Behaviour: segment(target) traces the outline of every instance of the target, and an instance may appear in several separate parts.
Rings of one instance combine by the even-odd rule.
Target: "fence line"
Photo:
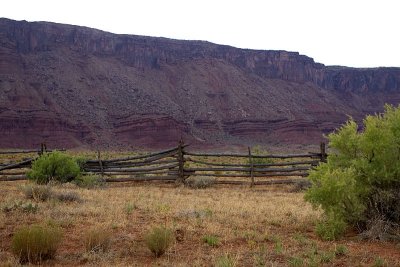
[[[321,162],[325,161],[327,156],[324,143],[320,143],[320,153],[313,152],[294,154],[282,154],[254,155],[249,146],[247,154],[211,153],[202,153],[187,151],[188,146],[181,140],[176,147],[161,151],[146,154],[110,159],[102,159],[100,150],[97,154],[97,159],[88,159],[83,166],[84,174],[94,173],[101,176],[107,182],[157,181],[185,183],[187,178],[200,176],[215,177],[215,182],[219,184],[247,184],[251,186],[258,185],[281,184],[298,183],[302,177],[307,176],[309,171]],[[0,181],[23,180],[23,172],[6,172],[10,170],[29,168],[34,159],[28,159],[17,163],[0,165]],[[40,150],[28,150],[16,151],[16,153],[29,153],[36,152],[40,155],[48,151],[43,143]],[[263,163],[262,160],[269,160]]]

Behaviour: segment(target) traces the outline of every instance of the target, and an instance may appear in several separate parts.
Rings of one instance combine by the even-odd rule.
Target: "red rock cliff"
[[[359,69],[342,67],[327,67],[295,52],[246,50],[199,41],[183,41],[160,38],[113,34],[89,28],[43,22],[31,22],[0,19],[0,119],[3,136],[0,142],[1,147],[10,146],[21,147],[34,146],[43,141],[59,146],[94,146],[123,145],[164,146],[172,144],[182,136],[194,142],[203,143],[237,143],[244,144],[274,142],[305,143],[315,142],[321,139],[321,134],[332,130],[345,120],[348,114],[360,119],[364,114],[382,111],[384,103],[398,104],[400,100],[400,68]]]

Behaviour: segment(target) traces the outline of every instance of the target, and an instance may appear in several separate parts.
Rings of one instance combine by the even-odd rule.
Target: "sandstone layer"
[[[199,146],[214,144],[221,145],[238,144],[243,145],[266,144],[306,144],[317,143],[323,139],[322,135],[330,132],[351,116],[359,120],[365,115],[382,111],[385,103],[398,105],[400,101],[400,68],[382,68],[360,69],[336,66],[326,66],[296,52],[249,50],[219,45],[202,41],[186,41],[131,35],[119,35],[88,28],[44,22],[31,22],[0,19],[0,126],[1,132],[0,147],[36,147],[43,141],[51,147],[129,148],[134,147],[158,148],[173,145],[181,138]]]

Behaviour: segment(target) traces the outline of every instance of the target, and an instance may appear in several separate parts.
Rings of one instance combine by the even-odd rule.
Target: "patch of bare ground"
[[[17,209],[9,211],[1,210],[0,215],[0,262],[11,266],[17,263],[10,249],[13,234],[20,226],[52,220],[62,228],[64,235],[55,259],[44,262],[45,265],[62,266],[214,266],[219,258],[229,256],[230,261],[238,266],[369,266],[380,263],[390,266],[400,266],[400,247],[394,243],[361,241],[356,235],[349,233],[344,239],[334,242],[321,241],[313,232],[315,222],[321,213],[312,209],[310,205],[303,200],[303,193],[292,193],[290,187],[279,187],[215,186],[211,188],[196,190],[170,184],[113,184],[101,189],[84,189],[69,185],[52,186],[56,193],[71,191],[78,194],[82,201],[64,202],[55,199],[39,203],[36,213]],[[145,245],[144,236],[149,229],[161,225],[173,229],[176,239],[165,255],[155,258]],[[104,252],[89,252],[85,251],[84,236],[92,227],[100,227],[111,233],[110,249]],[[27,182],[1,182],[0,200],[2,207],[18,201],[27,201],[20,187]],[[217,236],[219,243],[215,246],[209,246],[202,238],[207,235]],[[338,253],[343,246],[345,253]]]

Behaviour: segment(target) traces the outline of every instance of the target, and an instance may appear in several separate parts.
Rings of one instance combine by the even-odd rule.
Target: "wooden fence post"
[[[178,182],[182,184],[184,183],[184,150],[183,152],[184,143],[183,139],[180,139],[178,146],[178,162],[179,166],[178,167]]]
[[[321,153],[320,158],[321,162],[326,162],[327,155],[326,152],[326,146],[324,142],[321,142],[320,145],[320,155]]]
[[[248,148],[249,160],[250,168],[250,172],[251,182],[250,187],[253,187],[254,185],[254,170],[253,159],[251,154],[251,150],[249,146]]]
[[[46,145],[43,143],[41,143],[40,147],[40,151],[38,153],[39,157],[40,156],[44,154],[45,151],[46,153]]]
[[[104,173],[104,172],[102,160],[101,162],[101,154],[99,149],[98,151],[97,156],[100,168],[102,178]]]

